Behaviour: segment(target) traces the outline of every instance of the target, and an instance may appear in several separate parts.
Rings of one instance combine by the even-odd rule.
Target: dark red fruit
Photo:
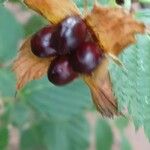
[[[45,57],[52,56],[56,55],[56,51],[51,47],[51,43],[50,41],[53,31],[54,30],[52,26],[47,26],[43,28],[40,31],[33,35],[32,39],[31,40],[31,49],[33,53],[34,54],[39,57]]]
[[[87,32],[87,28],[86,25],[80,17],[76,16],[72,16],[63,20],[58,26],[56,30],[52,36],[52,44],[53,48],[57,50],[57,52],[61,55],[69,53],[73,50],[75,49],[85,40]]]
[[[69,61],[68,56],[60,56],[62,57],[58,57],[54,59],[49,68],[48,73],[48,77],[49,81],[56,85],[64,85],[70,82],[77,77],[77,73],[75,73]]]
[[[88,74],[92,72],[96,67],[99,63],[103,55],[103,53],[101,49],[100,49],[96,43],[92,42],[86,42],[82,43],[79,47],[72,55],[71,60],[74,70],[81,73],[88,73]]]

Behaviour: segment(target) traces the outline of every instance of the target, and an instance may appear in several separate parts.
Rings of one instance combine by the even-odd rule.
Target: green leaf
[[[112,149],[113,139],[113,134],[111,128],[109,124],[106,120],[102,119],[100,120],[98,120],[96,126],[96,146],[97,150],[110,150]]]
[[[137,39],[137,44],[131,46],[124,50],[124,51],[120,56],[121,61],[123,62],[126,68],[126,72],[123,68],[120,68],[113,64],[111,64],[110,69],[111,78],[113,83],[113,89],[115,94],[118,99],[118,105],[120,110],[122,110],[127,107],[128,107],[128,109],[129,113],[133,120],[136,128],[138,128],[143,125],[144,125],[146,132],[148,131],[147,125],[150,121],[150,116],[149,118],[150,110],[149,112],[150,102],[150,98],[149,100],[150,94],[150,77],[149,79],[150,73],[150,64],[149,60],[150,56],[150,37],[147,35],[143,36],[138,36]],[[138,20],[143,21],[146,23],[150,23],[150,13],[149,9],[144,9],[146,10],[141,10],[137,12],[136,12],[135,16]]]
[[[74,1],[77,5],[79,8],[83,8],[85,3],[83,0],[74,0]],[[91,7],[93,6],[94,2],[93,0],[88,0],[88,6]]]
[[[99,3],[103,5],[109,5],[110,4],[112,0],[98,0]]]
[[[0,0],[0,4],[5,2],[5,0]]]
[[[43,143],[43,136],[41,131],[41,127],[38,125],[34,125],[36,126],[31,126],[33,127],[22,131],[21,134],[20,149],[23,150],[47,150]]]
[[[43,126],[43,134],[45,135],[44,140],[44,141],[47,146],[48,150],[52,150],[50,149],[57,150],[87,150],[89,146],[89,126],[85,118],[81,115],[80,117],[74,116],[75,117],[71,120],[67,122],[51,122],[50,124],[44,123]]]
[[[11,12],[10,12],[4,7],[0,5],[0,63],[4,63],[8,61],[13,58],[16,54],[17,50],[17,45],[19,41],[23,36],[23,30],[21,25],[20,25],[12,14]]]
[[[150,9],[142,9],[144,10],[140,10],[135,13],[135,17],[139,20],[147,24],[150,24]]]
[[[0,127],[0,150],[5,150],[5,148],[6,148],[8,143],[9,137],[8,129],[5,127]]]
[[[87,150],[89,146],[89,126],[85,118],[81,115],[80,117],[74,116],[75,117],[71,120],[66,122],[59,121],[61,122],[54,122],[52,121],[48,122],[42,121],[38,123],[38,124],[27,130],[25,130],[22,132],[21,141],[21,150],[42,150],[40,149],[49,150]]]
[[[139,2],[144,3],[150,3],[150,0],[139,0]]]
[[[136,127],[138,128],[139,126],[144,125],[147,121],[150,122],[150,116],[149,118],[150,110],[150,98],[149,100],[150,94],[150,64],[150,58],[150,37],[145,35],[146,36],[138,36],[137,40],[137,44],[134,45],[125,50],[125,51],[120,57],[125,66],[128,71],[127,72],[122,69],[120,69],[114,65],[112,65],[110,70],[112,82],[113,82],[113,88],[116,95],[118,99],[119,108],[121,109],[126,107],[127,105],[129,113],[133,119]]]
[[[121,149],[119,150],[132,150],[132,147],[128,140],[125,136],[122,136],[121,145]]]
[[[43,17],[35,15],[34,14],[24,26],[25,34],[27,36],[31,35],[39,30],[41,29],[39,28],[41,28],[47,24],[48,24],[44,18],[43,20]]]
[[[22,128],[31,122],[32,116],[31,110],[26,104],[22,103],[18,103],[20,102],[16,103],[15,103],[10,111],[10,117],[9,121],[15,126],[19,128]]]
[[[9,69],[5,68],[0,68],[0,97],[4,97],[8,98],[6,97],[11,97],[15,95],[15,88],[16,90],[15,86],[16,82],[15,81],[15,77],[14,75]]]
[[[113,84],[113,88],[116,95],[118,99],[118,104],[120,109],[125,108],[127,105],[129,113],[133,119],[136,126],[137,127],[138,127],[143,124],[144,124],[144,120],[149,118],[149,113],[150,113],[149,109],[150,101],[149,97],[150,95],[150,68],[149,64],[150,52],[150,37],[148,36],[138,36],[137,42],[138,43],[134,45],[125,50],[125,51],[120,57],[120,58],[124,64],[127,70],[127,71],[124,70],[120,68],[116,67],[116,65],[112,65],[110,69],[111,77]]]
[[[83,10],[85,3],[85,1],[81,0],[75,0],[73,1],[77,4],[78,8],[82,9]],[[111,2],[115,0],[98,0],[98,2],[102,5],[110,5]],[[93,9],[94,4],[94,0],[88,0],[87,3],[88,1],[88,5],[89,11],[92,7]]]
[[[93,106],[92,103],[90,93],[84,83],[79,80],[77,80],[74,82],[70,84],[63,87],[58,87],[51,84],[48,80],[44,78],[44,79],[36,81],[34,81],[27,85],[27,86],[20,94],[22,99],[23,98],[27,102],[29,106],[35,109],[37,113],[43,117],[49,119],[49,118],[53,118],[55,120],[64,120],[69,119],[73,116],[82,113]]]
[[[21,2],[21,0],[7,0],[14,3],[19,2]]]
[[[4,107],[2,108],[4,108],[2,114],[0,116],[0,121],[3,126],[8,126],[6,125],[10,124],[10,115],[12,108],[12,103],[6,103],[5,103]],[[10,99],[10,102],[13,100],[11,99]]]
[[[123,117],[119,117],[114,121],[116,126],[121,132],[125,130],[124,129],[128,126],[129,121],[128,118]]]
[[[144,121],[144,131],[146,136],[148,137],[148,138],[150,142],[150,123],[149,119],[150,121],[149,117],[148,119]]]

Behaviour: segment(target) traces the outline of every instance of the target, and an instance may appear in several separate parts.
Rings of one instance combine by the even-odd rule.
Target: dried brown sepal
[[[29,7],[43,16],[49,21],[54,24],[56,24],[65,18],[66,16],[71,15],[80,15],[80,12],[75,4],[72,0],[24,0],[24,3]]]
[[[136,41],[135,38],[135,34],[138,33],[144,33],[145,29],[145,25],[142,23],[138,22],[133,18],[132,14],[128,13],[122,8],[112,8],[102,7],[99,5],[95,5],[93,9],[85,19],[87,23],[93,32],[94,32],[97,39],[101,47],[103,47],[104,51],[107,53],[111,53],[115,55],[118,55],[123,49]]]
[[[117,104],[116,99],[113,94],[112,89],[111,82],[109,77],[108,68],[107,70],[108,64],[108,60],[105,58],[102,63],[95,71],[91,76],[83,76],[84,80],[89,87],[91,91],[91,96],[92,94],[93,101],[97,109],[102,115],[102,116],[106,116],[111,118],[112,117],[115,115],[119,115],[118,108]]]
[[[22,87],[30,81],[36,79],[38,79],[45,75],[47,71],[51,61],[54,58],[41,58],[43,59],[36,57],[33,53],[32,55],[30,43],[30,38],[23,43],[23,44],[20,50],[17,59],[14,61],[13,65],[13,69],[16,74],[17,78],[17,84],[16,86],[17,90],[21,89]]]

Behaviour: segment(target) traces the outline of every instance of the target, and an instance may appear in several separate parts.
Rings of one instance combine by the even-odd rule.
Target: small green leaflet
[[[118,99],[118,105],[120,110],[122,110],[127,107],[130,115],[132,118],[134,122],[136,128],[137,128],[143,125],[145,129],[146,135],[150,138],[149,132],[147,131],[150,131],[150,116],[149,118],[150,110],[150,37],[147,35],[141,35],[137,36],[137,43],[127,48],[120,56],[121,61],[123,62],[126,68],[126,70],[117,66],[113,64],[110,65],[110,72],[113,85],[113,89],[115,94]],[[144,13],[144,11],[136,13],[137,18],[138,20],[138,15],[140,20],[142,20],[142,16],[148,18],[146,19],[150,21],[150,17],[148,12],[147,9]]]
[[[96,127],[96,132],[95,130],[96,136],[96,149],[99,150],[110,150],[112,149],[113,139],[113,135],[112,130],[107,120],[102,119],[98,119],[100,120],[97,120]]]
[[[15,75],[9,70],[11,69],[5,68],[0,68],[0,97],[6,98],[13,97],[15,94],[15,88],[16,90],[15,83],[16,85],[15,79]]]
[[[88,109],[92,108],[92,102],[91,98],[90,93],[86,85],[81,80],[77,80],[74,82],[70,84],[63,87],[59,87],[52,85],[45,77],[44,79],[36,81],[34,81],[29,84],[23,89],[19,95],[22,100],[27,102],[27,103],[32,109],[36,110],[39,115],[45,118],[52,118],[55,120],[67,120],[78,114],[83,113]]]
[[[40,122],[36,122],[36,124],[33,124],[29,129],[23,130],[22,129],[21,136],[21,150],[68,150],[87,150],[89,146],[89,127],[87,121],[84,116],[80,115],[81,116],[74,116],[74,118],[72,120],[64,122],[58,121],[59,122],[51,121],[47,121],[41,120]]]
[[[0,0],[0,4],[4,3],[6,1],[4,0]]]
[[[0,63],[5,63],[9,61],[16,55],[18,46],[17,46],[19,41],[23,36],[23,29],[20,23],[18,23],[18,22],[12,14],[11,12],[10,12],[4,7],[0,5]],[[11,22],[11,26],[10,24]]]
[[[122,136],[121,142],[121,146],[120,150],[132,150],[132,147],[127,138],[123,135]]]
[[[6,150],[6,149],[8,142],[9,138],[8,129],[6,127],[0,126],[0,150]]]

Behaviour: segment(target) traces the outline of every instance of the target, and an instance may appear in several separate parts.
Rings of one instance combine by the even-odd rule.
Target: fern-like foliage
[[[136,128],[137,128],[143,125],[146,133],[149,138],[150,138],[150,89],[150,36],[148,35],[142,35],[144,36],[139,35],[138,37],[137,35],[137,42],[136,44],[131,46],[124,51],[120,56],[121,61],[125,64],[125,68],[120,68],[114,64],[110,64],[110,72],[113,85],[113,89],[115,94],[118,99],[118,105],[120,110],[122,110],[128,108],[128,111],[134,122]],[[140,14],[140,19],[142,18]],[[150,16],[149,19],[150,21]]]

